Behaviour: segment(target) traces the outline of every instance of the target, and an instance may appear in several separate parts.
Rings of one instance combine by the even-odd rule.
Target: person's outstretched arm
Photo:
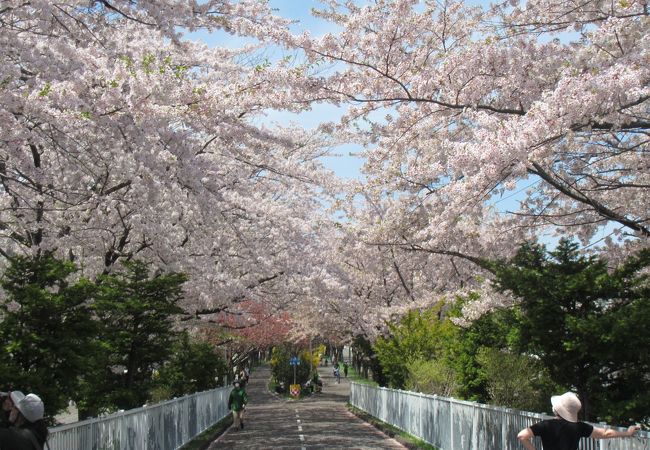
[[[598,439],[605,439],[621,437],[630,437],[635,435],[640,428],[639,426],[631,426],[625,431],[619,431],[611,429],[607,429],[599,428],[594,427],[591,438]]]
[[[517,437],[518,439],[527,450],[536,450],[535,447],[532,442],[532,438],[534,437],[534,434],[531,428],[525,428],[518,433]]]

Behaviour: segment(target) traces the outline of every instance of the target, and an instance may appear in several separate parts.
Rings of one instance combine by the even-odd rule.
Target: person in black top
[[[578,413],[581,408],[581,403],[577,396],[570,391],[560,396],[552,396],[551,401],[556,418],[542,421],[520,431],[517,437],[527,450],[535,450],[532,440],[533,436],[539,436],[542,441],[542,449],[547,450],[577,450],[581,438],[588,437],[595,439],[603,439],[633,436],[639,428],[638,426],[631,426],[624,432],[608,429],[598,428],[584,422],[578,421]]]

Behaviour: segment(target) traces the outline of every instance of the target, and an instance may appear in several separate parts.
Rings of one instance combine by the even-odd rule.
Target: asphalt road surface
[[[349,399],[349,382],[343,377],[338,385],[332,373],[332,367],[319,367],[319,372],[324,383],[323,392],[301,400],[289,400],[268,392],[267,385],[270,375],[268,365],[255,369],[246,388],[250,402],[246,408],[243,431],[231,428],[209,446],[208,450],[225,449],[382,449],[405,449],[396,441],[388,437],[372,426],[358,418],[348,411],[345,405]]]

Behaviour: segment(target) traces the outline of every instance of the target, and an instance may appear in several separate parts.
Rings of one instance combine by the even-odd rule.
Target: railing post
[[[454,418],[453,409],[454,402],[450,400],[449,404],[450,418],[450,443],[451,447],[449,450],[453,450],[454,440]],[[443,449],[446,450],[448,449]]]
[[[500,441],[500,445],[496,448],[501,448],[506,449],[505,443],[506,444],[505,438],[506,434],[506,417],[507,419],[506,410],[502,408],[501,413],[501,426]]]

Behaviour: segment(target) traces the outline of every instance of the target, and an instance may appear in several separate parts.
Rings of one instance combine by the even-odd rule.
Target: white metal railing
[[[52,428],[47,442],[51,450],[174,450],[189,442],[200,433],[228,415],[227,399],[232,387],[223,387],[148,406]]]
[[[442,450],[491,450],[495,449],[512,450],[520,450],[524,448],[516,438],[519,431],[540,420],[551,418],[550,416],[437,396],[351,383],[350,404],[357,408],[422,440]],[[636,437],[601,440],[581,439],[580,450],[650,450],[650,432],[638,432]],[[596,424],[596,426],[623,430],[622,428]],[[537,442],[537,448],[541,448],[541,443]]]

